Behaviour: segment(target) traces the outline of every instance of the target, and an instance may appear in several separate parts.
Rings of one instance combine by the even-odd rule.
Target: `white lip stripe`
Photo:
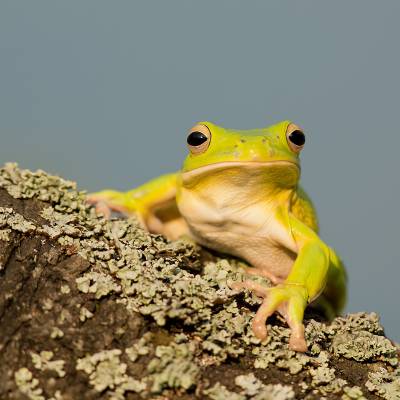
[[[206,172],[218,169],[222,169],[226,167],[238,166],[253,167],[261,166],[261,167],[270,165],[274,164],[275,165],[279,164],[284,165],[288,165],[288,164],[296,166],[300,170],[301,168],[299,164],[291,161],[286,161],[278,160],[276,161],[259,162],[257,161],[228,161],[208,164],[208,165],[196,168],[190,171],[182,172],[182,178],[184,182],[196,176]]]

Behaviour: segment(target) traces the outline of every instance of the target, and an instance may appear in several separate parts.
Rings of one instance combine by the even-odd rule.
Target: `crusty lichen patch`
[[[39,382],[37,378],[33,378],[31,371],[24,367],[16,371],[14,374],[16,384],[20,391],[22,393],[27,396],[31,400],[45,400],[45,397],[42,395],[43,391],[39,386]]]
[[[400,400],[400,368],[390,372],[384,368],[380,368],[378,371],[369,373],[368,378],[366,385],[369,391],[373,392],[379,395],[383,398],[389,400]]]
[[[152,383],[151,391],[154,393],[160,393],[165,388],[182,388],[186,390],[195,385],[199,379],[200,369],[195,360],[195,356],[196,346],[194,342],[189,343],[173,343],[168,346],[157,346],[155,350],[155,356],[149,364],[148,369]]]
[[[120,358],[122,351],[118,349],[112,349],[83,357],[83,358],[77,360],[76,369],[85,372],[89,377],[89,381],[96,391],[101,392],[110,389],[109,394],[111,398],[115,399],[124,398],[125,392],[135,392],[139,393],[145,390],[146,386],[146,382],[137,380],[127,375],[126,371],[128,366],[125,363],[121,362]]]
[[[60,378],[65,376],[64,366],[65,362],[64,360],[52,360],[53,356],[54,356],[53,352],[49,351],[41,351],[39,354],[32,352],[31,353],[32,362],[35,368],[42,371],[49,370],[55,371]]]
[[[197,246],[184,240],[171,243],[157,235],[151,235],[141,229],[134,218],[107,220],[85,202],[85,193],[77,191],[74,183],[49,175],[42,171],[32,172],[20,169],[14,164],[7,164],[0,172],[0,188],[4,188],[15,198],[34,198],[47,202],[41,213],[44,223],[40,225],[26,219],[11,208],[0,208],[0,240],[7,240],[11,231],[29,234],[34,232],[56,241],[72,254],[78,254],[91,264],[72,284],[57,286],[61,295],[68,297],[78,293],[96,303],[112,297],[126,311],[139,313],[160,329],[169,329],[169,341],[157,344],[156,336],[147,332],[137,341],[127,345],[116,342],[99,352],[85,355],[76,360],[76,369],[87,379],[88,385],[100,394],[115,399],[123,399],[129,391],[145,398],[158,395],[174,398],[186,393],[197,398],[250,400],[275,399],[285,400],[299,397],[361,399],[370,392],[392,400],[399,392],[398,370],[392,371],[398,364],[398,350],[385,336],[376,314],[358,313],[335,319],[331,324],[323,323],[310,319],[306,321],[306,337],[310,350],[305,355],[288,350],[289,329],[279,316],[268,324],[269,337],[262,343],[252,334],[251,321],[259,300],[250,292],[238,293],[230,288],[230,282],[243,279],[243,269],[237,260],[213,256],[201,263]],[[346,359],[355,364],[365,362],[383,369],[369,373],[367,384],[358,387],[336,370],[335,366],[338,359]],[[246,373],[233,373],[225,383],[217,381],[213,374],[204,377],[204,371],[247,356]],[[32,353],[32,361],[38,373],[50,368],[56,371],[59,380],[66,378],[61,360],[52,361],[44,347],[39,353]],[[15,380],[21,391],[29,396],[43,396],[38,382],[27,369],[15,371]],[[271,368],[279,369],[293,384],[274,384],[257,377]],[[80,326],[86,326],[96,319],[97,307],[87,307],[79,302],[78,317]],[[54,326],[49,336],[60,341],[69,333]],[[68,310],[61,310],[56,322],[61,325],[72,318]],[[43,299],[42,307],[53,308],[52,299]],[[267,281],[261,279],[261,284],[270,285]]]
[[[4,238],[6,234],[6,241],[8,238],[8,236],[11,231],[11,229],[22,233],[32,232],[36,229],[35,225],[31,222],[26,220],[22,215],[16,213],[12,208],[8,208],[0,207],[0,228],[4,228],[2,230]]]
[[[251,374],[244,376],[238,376],[235,380],[236,385],[242,389],[240,393],[234,392],[229,390],[224,386],[219,383],[217,383],[212,387],[203,392],[212,400],[223,400],[227,399],[238,400],[291,400],[295,398],[295,394],[293,390],[290,386],[278,384],[274,384],[264,385]]]

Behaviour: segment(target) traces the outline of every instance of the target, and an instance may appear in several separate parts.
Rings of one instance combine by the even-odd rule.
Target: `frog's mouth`
[[[293,180],[293,177],[296,182],[300,175],[300,165],[296,162],[284,160],[278,160],[274,161],[226,161],[208,164],[208,165],[199,167],[189,171],[184,171],[181,173],[183,184],[193,182],[193,179],[198,179],[204,176],[209,176],[211,172],[214,173],[236,169],[237,170],[241,169],[257,171],[261,173],[264,173],[268,171],[280,171],[279,175],[286,175],[284,170],[287,170],[287,175],[291,175]]]

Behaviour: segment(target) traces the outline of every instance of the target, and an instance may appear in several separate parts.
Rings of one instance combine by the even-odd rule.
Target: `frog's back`
[[[317,214],[312,202],[310,198],[300,185],[298,186],[296,191],[292,199],[290,212],[291,211],[294,216],[316,232],[318,233],[319,229]]]

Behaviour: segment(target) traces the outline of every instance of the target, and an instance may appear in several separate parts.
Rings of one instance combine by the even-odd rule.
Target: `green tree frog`
[[[89,195],[88,201],[97,205],[97,209],[107,214],[112,210],[137,215],[142,225],[151,232],[163,234],[172,240],[186,234],[203,246],[239,257],[251,265],[246,271],[250,274],[266,277],[274,284],[269,289],[249,278],[235,285],[236,289],[248,289],[264,299],[251,323],[255,336],[262,340],[267,337],[266,321],[276,310],[284,317],[291,330],[289,345],[291,349],[303,352],[307,350],[304,332],[303,318],[306,305],[318,298],[332,316],[337,315],[344,305],[346,297],[346,274],[342,263],[334,250],[322,241],[318,235],[318,225],[316,213],[311,201],[299,184],[300,172],[299,155],[305,143],[305,136],[302,130],[291,121],[284,121],[266,128],[247,130],[226,129],[209,122],[199,122],[189,132],[187,138],[189,153],[183,164],[181,171],[156,178],[131,191],[125,192],[106,190]]]

